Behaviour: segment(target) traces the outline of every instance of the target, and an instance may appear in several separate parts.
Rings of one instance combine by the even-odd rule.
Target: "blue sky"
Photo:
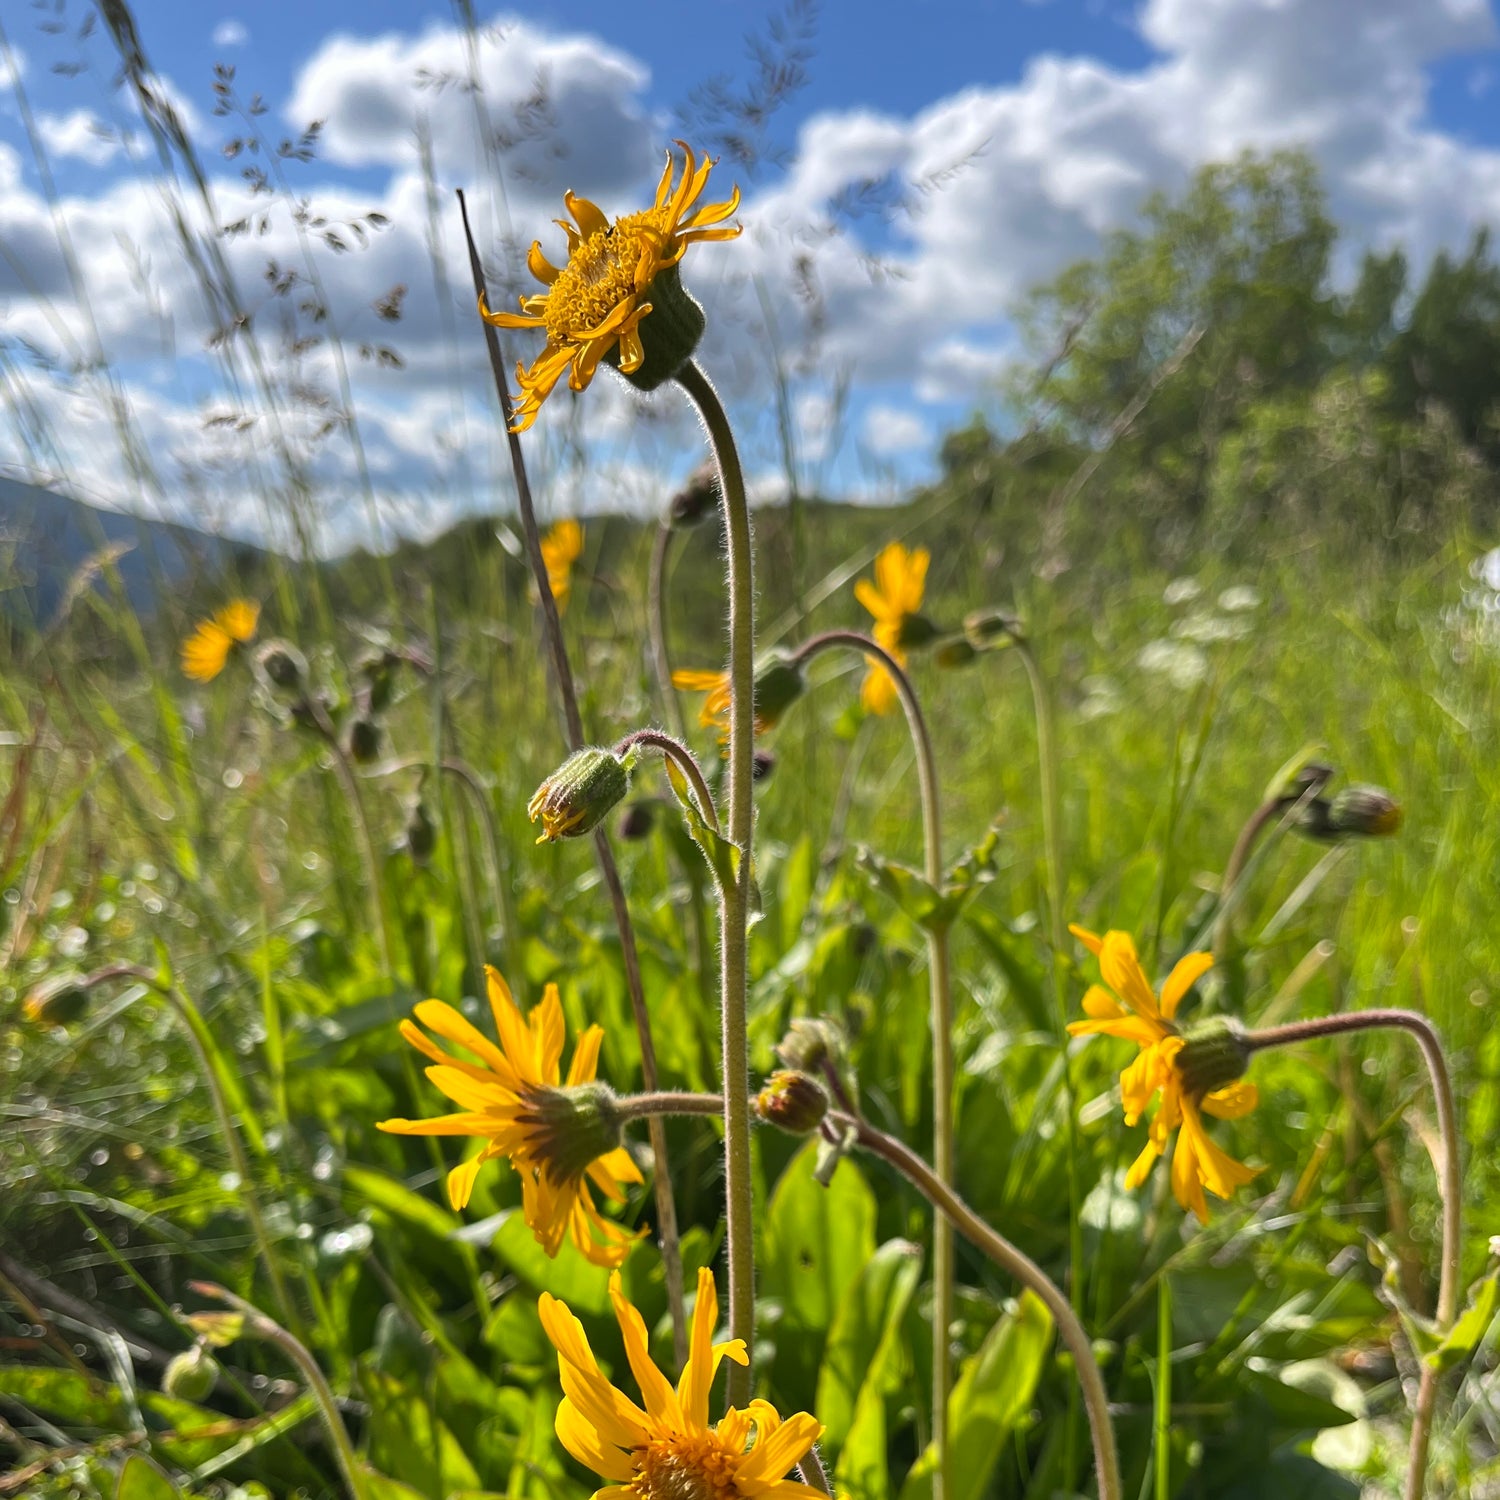
[[[470,62],[452,7],[378,0],[212,7],[149,0],[135,8],[141,39],[164,92],[179,106],[209,178],[210,203],[190,202],[180,223],[167,214],[161,166],[128,98],[112,86],[117,57],[101,29],[79,38],[90,7],[50,0],[44,9],[8,7],[3,23],[62,203],[49,206],[17,97],[0,75],[0,339],[9,405],[0,409],[0,466],[121,507],[156,510],[259,536],[284,526],[265,498],[286,488],[267,454],[283,443],[319,486],[314,527],[324,548],[379,536],[435,530],[469,508],[504,508],[508,498],[461,267],[450,188],[469,188],[495,265],[549,228],[567,186],[625,212],[648,192],[681,105],[709,74],[746,80],[746,42],[784,8],[719,0],[627,6],[565,0],[528,13],[481,10],[477,82],[491,118],[503,123],[542,77],[554,111],[528,139],[500,153],[504,206],[476,141],[472,101],[433,78],[463,74]],[[1025,290],[1091,250],[1156,188],[1175,189],[1201,163],[1244,150],[1303,144],[1319,159],[1350,262],[1365,245],[1405,244],[1418,262],[1500,220],[1500,40],[1490,0],[958,0],[918,5],[826,3],[815,12],[806,85],[772,121],[777,160],[744,177],[743,239],[696,250],[684,273],[713,319],[705,354],[737,406],[763,495],[784,484],[771,409],[765,309],[771,310],[793,411],[801,482],[854,496],[888,495],[927,472],[944,427],[994,403],[995,380],[1014,350],[1007,316]],[[554,508],[649,507],[697,457],[695,434],[669,401],[640,402],[605,375],[578,401],[553,402],[531,445]],[[234,131],[211,112],[214,62],[233,63],[239,93],[264,97],[268,136],[327,117],[316,160],[287,168],[289,198],[252,200],[223,147]],[[307,268],[290,205],[303,197],[332,224],[376,210],[391,222],[350,255],[312,247],[330,317],[315,329],[286,326],[294,302],[267,292],[266,263]],[[180,229],[222,254],[243,323],[282,378],[282,397],[242,397],[251,335],[227,353],[209,346],[212,325]],[[908,210],[891,218],[841,219],[829,206],[868,179],[883,180]],[[431,135],[440,277],[435,277],[417,125]],[[407,285],[401,322],[384,325],[371,307],[398,282]],[[264,210],[265,232],[224,239],[217,227]],[[368,493],[341,395],[344,376],[369,475]],[[86,298],[59,251],[59,224],[72,240]],[[358,355],[376,343],[400,353],[399,371]],[[349,368],[340,372],[324,334],[339,332]],[[122,459],[121,429],[150,462]]]

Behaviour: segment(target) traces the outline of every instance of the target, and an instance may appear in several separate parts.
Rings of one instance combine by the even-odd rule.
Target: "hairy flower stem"
[[[740,853],[733,878],[720,884],[722,1078],[724,1094],[727,1252],[729,1267],[730,1335],[754,1349],[753,1191],[750,1152],[750,1099],[747,1024],[748,972],[748,917],[753,876],[754,630],[754,590],[750,522],[742,469],[726,413],[714,387],[698,365],[690,360],[675,377],[700,414],[718,470],[727,548],[730,702],[727,837]],[[751,1394],[751,1368],[730,1364],[726,1389],[727,1405],[743,1408]]]
[[[1442,1252],[1436,1322],[1445,1334],[1455,1321],[1461,1269],[1461,1179],[1456,1108],[1451,1083],[1439,1036],[1429,1020],[1418,1012],[1383,1008],[1305,1020],[1245,1034],[1245,1043],[1253,1050],[1294,1044],[1320,1037],[1368,1029],[1393,1028],[1405,1030],[1415,1037],[1426,1062],[1435,1096],[1443,1160],[1437,1164],[1442,1202]],[[1439,1373],[1422,1360],[1404,1493],[1405,1500],[1422,1500],[1429,1446],[1438,1392]]]
[[[1072,1356],[1091,1428],[1100,1500],[1123,1500],[1124,1493],[1104,1381],[1088,1335],[1066,1296],[1036,1263],[987,1224],[911,1149],[858,1117],[830,1111],[826,1121],[839,1136],[852,1128],[860,1145],[901,1172],[962,1235],[1019,1282],[1033,1291],[1051,1312],[1062,1340]]]
[[[237,1195],[244,1208],[261,1262],[282,1317],[296,1323],[298,1313],[279,1266],[260,1205],[255,1178],[211,1052],[211,1035],[194,1002],[180,989],[141,966],[118,963],[91,973],[79,982],[83,989],[124,978],[147,986],[165,1001],[180,1021],[211,1100],[219,1132],[238,1181]]]
[[[824,1494],[830,1496],[834,1493],[820,1457],[815,1448],[809,1450],[798,1466],[803,1482]]]
[[[686,728],[679,697],[673,683],[667,629],[666,565],[674,529],[663,521],[658,527],[651,554],[648,589],[648,623],[654,672],[670,728],[679,739],[685,738]]]
[[[244,1336],[268,1340],[284,1351],[303,1375],[316,1401],[350,1495],[355,1500],[367,1500],[366,1472],[356,1455],[335,1396],[316,1360],[301,1341],[253,1305],[216,1283],[196,1281],[189,1283],[190,1289],[199,1295],[224,1302],[244,1316]]]
[[[691,785],[699,813],[707,824],[717,832],[719,826],[717,811],[701,767],[689,748],[681,739],[656,730],[644,729],[630,733],[614,747],[615,755],[624,757],[635,746],[658,750],[684,773]]]
[[[812,637],[793,654],[792,663],[800,667],[823,649],[851,648],[877,660],[891,676],[904,710],[915,751],[924,835],[924,876],[935,891],[942,885],[941,812],[935,757],[929,730],[910,678],[893,655],[867,635],[852,631],[831,631]],[[953,1095],[954,1091],[953,1015],[947,927],[943,925],[925,926],[929,966],[930,1020],[933,1054],[934,1167],[940,1180],[951,1185],[954,1171]],[[952,1228],[941,1215],[934,1222],[933,1247],[932,1434],[939,1465],[934,1475],[934,1500],[940,1500],[949,1487],[947,1406],[951,1380],[950,1332],[954,1297],[954,1256]]]
[[[567,731],[569,750],[577,751],[585,742],[575,687],[556,603],[541,550],[539,532],[519,435],[512,431],[513,411],[506,382],[505,365],[496,328],[484,322],[483,330],[509,447],[520,515]],[[659,1075],[649,1012],[646,1006],[634,929],[607,832],[600,826],[593,835],[596,857],[609,897],[620,940],[627,984],[641,1056],[642,1081],[649,1091],[658,1087]],[[688,1349],[679,1231],[671,1182],[665,1129],[659,1120],[650,1122],[650,1141],[654,1159],[653,1182],[659,1242],[672,1322],[675,1357],[685,1363]],[[485,277],[470,228],[464,194],[458,194],[476,299],[486,301]]]

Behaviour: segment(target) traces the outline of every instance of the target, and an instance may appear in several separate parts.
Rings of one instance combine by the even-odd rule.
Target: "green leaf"
[[[1468,1308],[1457,1320],[1438,1346],[1425,1356],[1426,1364],[1439,1373],[1452,1369],[1470,1357],[1484,1337],[1500,1306],[1500,1273],[1491,1273],[1483,1278],[1470,1291]]]
[[[773,1191],[764,1231],[763,1287],[768,1295],[781,1299],[788,1323],[815,1331],[828,1330],[840,1305],[875,1250],[874,1230],[876,1213],[875,1196],[853,1162],[846,1162],[827,1188],[819,1186],[812,1175],[817,1143],[810,1142],[795,1155]]]
[[[482,1480],[453,1434],[429,1400],[390,1377],[367,1368],[361,1381],[370,1403],[369,1440],[371,1457],[380,1470],[428,1495],[443,1494],[456,1487],[480,1489]]]
[[[126,1404],[120,1389],[71,1369],[23,1366],[0,1367],[0,1394],[68,1423],[121,1430],[129,1422]]]
[[[183,1500],[183,1493],[163,1471],[144,1455],[137,1453],[128,1456],[121,1469],[114,1500]]]
[[[494,1252],[510,1270],[533,1288],[550,1292],[579,1314],[605,1315],[610,1310],[608,1270],[589,1261],[565,1238],[556,1257],[549,1257],[518,1210],[505,1215],[491,1242]]]
[[[901,1327],[920,1276],[923,1257],[922,1247],[900,1238],[881,1245],[839,1307],[826,1346],[819,1378],[816,1410],[825,1427],[824,1441],[837,1455],[835,1479],[868,1500],[883,1500],[889,1492],[889,1465],[886,1448],[885,1398],[896,1385],[902,1353]]]
[[[1053,1334],[1053,1318],[1039,1298],[1027,1290],[1014,1308],[997,1321],[978,1352],[964,1363],[949,1400],[951,1500],[979,1500],[1015,1427],[1028,1414]],[[924,1500],[932,1495],[936,1453],[930,1446],[910,1471],[901,1490],[901,1500]]]
[[[380,1210],[410,1227],[437,1238],[448,1241],[461,1226],[458,1216],[412,1190],[396,1179],[381,1171],[350,1164],[343,1170],[344,1187],[362,1199],[366,1205]]]

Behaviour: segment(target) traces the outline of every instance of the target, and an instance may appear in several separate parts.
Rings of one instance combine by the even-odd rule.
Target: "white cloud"
[[[217,24],[211,36],[214,46],[226,49],[245,46],[249,39],[249,31],[242,21],[234,19],[227,19]]]
[[[867,412],[863,424],[864,441],[872,452],[884,459],[929,448],[934,437],[928,423],[911,410],[886,404],[876,404]]]
[[[90,111],[80,108],[61,116],[42,112],[37,117],[37,128],[44,144],[52,156],[78,158],[94,166],[103,166],[121,150],[121,144],[114,130]]]
[[[24,78],[27,71],[27,58],[25,52],[13,42],[6,53],[0,54],[0,88],[7,89],[11,88],[19,78]]]

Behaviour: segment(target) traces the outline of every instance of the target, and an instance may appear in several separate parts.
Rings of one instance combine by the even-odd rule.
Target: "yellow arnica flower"
[[[875,558],[875,580],[861,579],[855,583],[855,596],[874,618],[872,636],[904,667],[907,661],[906,647],[910,645],[911,623],[917,618],[923,600],[930,555],[926,548],[908,550],[902,543],[892,541]],[[883,665],[871,662],[862,686],[860,699],[867,710],[880,714],[888,713],[897,700],[895,681]]]
[[[558,1438],[570,1454],[609,1483],[595,1491],[593,1500],[791,1500],[816,1500],[823,1492],[784,1477],[806,1454],[824,1430],[812,1415],[800,1412],[783,1421],[768,1402],[754,1399],[743,1412],[731,1408],[716,1425],[709,1426],[710,1389],[722,1358],[748,1363],[743,1340],[713,1343],[719,1308],[712,1273],[700,1268],[687,1363],[675,1388],[650,1358],[645,1320],[623,1294],[618,1272],[610,1278],[610,1293],[642,1404],[629,1399],[603,1376],[579,1321],[562,1302],[545,1292],[538,1301],[542,1325],[558,1353],[563,1398],[555,1422]]]
[[[379,1123],[380,1130],[407,1135],[471,1136],[486,1141],[479,1153],[450,1172],[447,1189],[454,1209],[467,1206],[480,1166],[495,1157],[506,1156],[521,1175],[524,1219],[548,1254],[556,1256],[565,1234],[590,1261],[606,1267],[619,1266],[636,1236],[602,1217],[591,1196],[590,1182],[612,1201],[624,1201],[624,1184],[643,1181],[637,1166],[619,1142],[619,1122],[612,1094],[595,1080],[603,1029],[592,1025],[579,1036],[565,1083],[559,1083],[565,1024],[556,986],[549,983],[540,1002],[524,1018],[501,975],[487,967],[488,995],[500,1045],[493,1043],[453,1007],[434,999],[416,1005],[415,1019],[439,1037],[460,1047],[477,1061],[451,1056],[410,1020],[401,1022],[402,1037],[434,1062],[426,1075],[462,1112],[423,1120],[390,1119]]]
[[[651,286],[661,272],[675,271],[688,245],[696,241],[727,240],[740,234],[739,227],[723,223],[739,209],[738,187],[724,202],[706,204],[691,212],[703,193],[714,162],[710,157],[698,163],[692,150],[679,140],[686,164],[674,186],[674,165],[670,152],[651,208],[610,221],[596,205],[569,192],[563,198],[574,222],[556,220],[567,237],[568,259],[561,269],[550,264],[536,241],[528,254],[528,268],[549,290],[520,299],[520,313],[490,312],[481,300],[480,313],[491,326],[545,330],[548,342],[529,370],[518,365],[517,377],[522,394],[514,412],[513,431],[527,430],[566,369],[569,388],[579,393],[589,385],[602,358],[611,360],[627,377],[639,373],[648,359],[639,326],[653,310],[652,296],[684,296],[679,287]]]
[[[208,682],[221,673],[233,649],[253,638],[258,624],[260,605],[254,601],[236,597],[209,618],[199,621],[192,632],[182,643],[180,655],[182,669],[187,676],[197,681]]]
[[[774,654],[757,667],[753,687],[753,729],[757,736],[772,730],[805,690],[805,681],[800,667],[781,654]],[[673,672],[673,683],[676,688],[707,694],[699,715],[700,726],[717,728],[720,744],[727,744],[730,734],[730,717],[732,702],[731,678],[729,672],[686,669]]]
[[[563,519],[555,523],[541,539],[540,548],[550,588],[559,611],[566,609],[571,590],[571,574],[574,565],[582,553],[585,533],[582,525],[575,519]]]
[[[1158,1157],[1164,1154],[1173,1131],[1181,1128],[1171,1161],[1171,1182],[1177,1202],[1205,1223],[1210,1219],[1204,1189],[1226,1200],[1257,1173],[1229,1156],[1207,1136],[1202,1113],[1228,1120],[1243,1117],[1257,1107],[1259,1091],[1241,1078],[1209,1091],[1191,1089],[1185,1079],[1181,1057],[1187,1041],[1173,1021],[1180,1001],[1214,961],[1208,952],[1195,952],[1182,957],[1163,984],[1159,1000],[1143,972],[1132,937],[1117,930],[1100,937],[1075,925],[1069,929],[1098,959],[1105,986],[1091,985],[1082,1003],[1089,1020],[1068,1024],[1070,1035],[1100,1033],[1135,1042],[1141,1050],[1135,1061],[1121,1073],[1121,1092],[1127,1126],[1135,1126],[1159,1091],[1162,1097],[1150,1123],[1147,1143],[1130,1169],[1126,1185],[1133,1189],[1144,1183]]]

